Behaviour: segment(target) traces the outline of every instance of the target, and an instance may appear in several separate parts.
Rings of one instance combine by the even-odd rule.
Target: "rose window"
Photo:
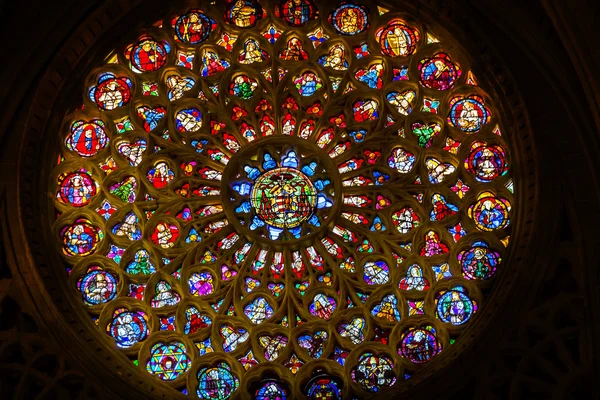
[[[513,195],[510,154],[495,101],[483,91],[461,49],[404,12],[365,1],[318,4],[310,0],[259,1],[235,0],[174,12],[141,33],[133,32],[126,46],[117,48],[85,78],[83,103],[65,116],[52,186],[57,215],[53,233],[65,261],[64,277],[102,336],[107,334],[118,351],[144,374],[192,398],[231,399],[246,391],[258,399],[292,398],[300,393],[312,399],[360,398],[393,390],[452,349],[478,314],[503,269],[502,261],[510,238]]]

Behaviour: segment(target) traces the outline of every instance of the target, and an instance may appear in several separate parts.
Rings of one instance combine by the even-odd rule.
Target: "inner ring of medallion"
[[[311,216],[317,201],[317,193],[316,189],[308,177],[302,172],[292,168],[283,167],[269,171],[260,176],[253,187],[250,197],[251,204],[260,218],[267,224],[280,228],[294,228]]]

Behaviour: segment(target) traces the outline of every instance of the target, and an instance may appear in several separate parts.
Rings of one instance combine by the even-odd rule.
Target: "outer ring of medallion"
[[[234,227],[236,232],[247,237],[250,242],[262,243],[275,249],[308,246],[312,244],[315,237],[319,239],[323,237],[325,232],[334,225],[342,204],[342,193],[341,180],[335,164],[331,158],[320,148],[312,142],[293,136],[275,135],[259,139],[243,146],[231,159],[224,170],[221,185],[221,199],[228,221]],[[255,159],[267,148],[271,149],[275,148],[284,151],[295,149],[298,154],[303,154],[317,158],[329,176],[333,189],[330,195],[333,199],[333,205],[327,214],[327,218],[321,221],[321,225],[309,234],[296,239],[282,240],[272,240],[250,230],[246,225],[242,224],[235,210],[235,206],[232,201],[235,196],[231,184],[238,179],[237,174],[244,176],[243,167],[249,160]]]

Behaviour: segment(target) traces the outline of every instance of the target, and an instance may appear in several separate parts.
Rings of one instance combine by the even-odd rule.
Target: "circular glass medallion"
[[[293,168],[278,168],[261,175],[257,180],[250,195],[251,203],[260,218],[269,225],[281,228],[286,227],[290,228],[297,227],[311,215],[316,204],[316,196],[317,192],[314,186],[305,174]]]
[[[325,229],[340,204],[339,194],[341,190],[336,187],[336,177],[335,165],[321,155],[321,149],[301,139],[290,137],[261,138],[260,144],[248,146],[234,155],[224,171],[222,182],[223,203],[230,222],[235,226],[236,230],[256,240],[265,241],[287,241],[300,240]]]

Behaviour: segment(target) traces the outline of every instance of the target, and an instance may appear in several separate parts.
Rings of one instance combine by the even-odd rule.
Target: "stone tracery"
[[[69,202],[57,202],[58,222],[67,262],[75,265],[69,273],[82,274],[100,260],[121,285],[113,294],[123,298],[122,308],[107,307],[93,311],[100,324],[109,321],[116,341],[138,350],[136,341],[153,340],[152,333],[165,329],[179,332],[194,319],[209,320],[196,336],[195,349],[187,349],[190,359],[202,359],[203,351],[224,352],[221,369],[198,372],[196,380],[200,386],[203,379],[240,379],[246,369],[248,356],[260,364],[270,359],[285,365],[284,358],[310,362],[314,340],[307,339],[308,358],[292,340],[298,327],[307,328],[316,317],[337,323],[325,348],[342,365],[351,352],[358,365],[373,356],[383,365],[400,364],[410,372],[419,368],[402,362],[425,363],[455,340],[435,318],[440,299],[427,300],[421,292],[436,292],[435,283],[449,278],[458,303],[474,312],[482,297],[472,280],[492,277],[508,239],[507,232],[485,236],[483,232],[503,232],[508,227],[512,186],[498,121],[481,91],[456,73],[440,74],[438,87],[431,82],[431,66],[398,65],[395,56],[433,56],[440,48],[425,27],[412,28],[392,13],[367,14],[372,26],[353,16],[354,8],[344,4],[331,14],[330,22],[315,20],[328,33],[377,39],[384,57],[367,66],[379,49],[370,45],[370,56],[348,60],[348,72],[344,72],[339,52],[325,51],[327,40],[302,48],[298,37],[261,44],[269,56],[260,58],[258,71],[231,72],[241,43],[234,44],[230,53],[210,44],[234,29],[215,16],[207,37],[193,40],[172,26],[180,42],[212,48],[217,56],[198,59],[190,72],[182,66],[168,71],[189,75],[190,80],[171,80],[168,75],[144,75],[176,65],[175,51],[190,51],[167,37],[171,28],[140,38],[107,68],[117,74],[102,72],[84,110],[68,117],[65,145],[56,176],[83,162],[85,172],[101,183],[103,196],[91,195],[90,205],[76,203],[94,191],[90,182]],[[260,187],[272,160],[280,168],[300,168],[292,174],[316,188],[310,206],[329,205],[329,212],[308,211],[276,235],[273,228],[260,235],[252,227],[270,219],[253,204],[257,196],[250,195],[250,210],[242,198]],[[258,29],[279,21],[247,1],[246,9],[229,4],[226,19],[233,26]],[[254,325],[273,324],[288,330],[254,344],[247,334],[255,330]],[[244,157],[245,147],[280,146],[282,135],[291,135],[292,148]],[[371,391],[386,389],[368,383],[375,372],[356,368],[353,387]],[[208,15],[195,10],[181,22],[206,31]],[[297,146],[297,161],[293,167],[285,164],[298,139],[311,143],[310,153]],[[466,316],[457,308],[436,318],[454,326]],[[442,127],[424,131],[409,122],[416,117]],[[374,353],[352,348],[347,343],[384,347]],[[359,38],[337,38],[347,52]],[[314,60],[309,70],[293,61],[301,58]],[[124,100],[133,86],[134,113]],[[179,375],[163,371],[158,375],[180,383]],[[81,122],[95,125],[76,137]],[[430,325],[412,320],[417,315],[429,316]],[[128,147],[110,145],[122,137],[128,139]],[[403,377],[395,375],[384,379],[388,387]],[[328,164],[312,179],[319,160]],[[475,137],[494,144],[482,150]],[[260,354],[279,345],[277,356]],[[213,78],[204,80],[194,73],[200,69]],[[123,84],[101,85],[117,76]],[[363,333],[352,334],[351,326],[362,326]],[[220,320],[216,337],[209,327]],[[457,96],[435,94],[441,88]],[[245,167],[258,172],[255,181]],[[252,292],[246,301],[232,300]],[[58,195],[73,189],[62,185]],[[474,240],[486,236],[489,244]],[[91,100],[103,111],[94,111]],[[397,284],[406,277],[404,289]],[[383,34],[374,28],[385,25]]]

